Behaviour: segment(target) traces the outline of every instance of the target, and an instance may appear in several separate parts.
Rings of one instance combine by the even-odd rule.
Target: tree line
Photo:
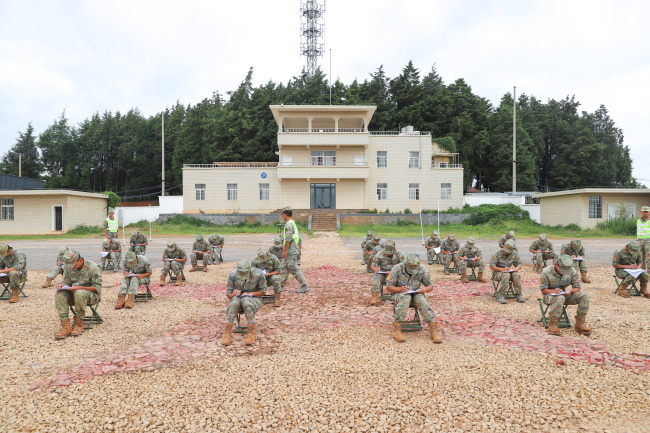
[[[171,193],[182,193],[182,164],[239,161],[277,161],[277,126],[268,105],[329,104],[330,90],[326,77],[320,69],[313,77],[303,73],[284,84],[270,81],[257,87],[252,86],[252,67],[237,89],[223,95],[218,92],[194,105],[177,104],[146,118],[136,107],[125,113],[107,111],[95,114],[76,125],[70,123],[64,112],[40,134],[36,133],[31,123],[19,134],[15,144],[0,161],[0,172],[18,175],[18,153],[22,154],[22,176],[44,179],[46,188],[67,188],[88,191],[116,191],[123,197],[143,197],[158,194],[161,178],[162,116],[165,124],[165,176],[168,185],[178,185]],[[397,77],[388,77],[381,66],[362,82],[356,79],[347,85],[338,80],[332,84],[332,105],[377,105],[370,129],[381,131],[396,130],[405,125],[414,125],[419,131],[431,131],[434,140],[445,150],[458,153],[465,170],[464,185],[496,192],[510,191],[512,182],[512,135],[513,95],[507,92],[496,106],[474,92],[462,77],[446,85],[433,66],[424,76],[410,61]],[[623,133],[615,124],[603,104],[592,113],[579,111],[580,103],[573,97],[543,102],[531,95],[521,94],[517,100],[517,189],[523,191],[547,191],[584,187],[639,187],[632,175],[632,164],[628,147],[623,144]]]

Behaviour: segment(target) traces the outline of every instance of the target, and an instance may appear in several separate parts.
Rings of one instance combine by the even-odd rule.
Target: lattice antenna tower
[[[301,0],[300,4],[301,20],[300,33],[301,31],[301,46],[300,44],[301,55],[306,57],[306,70],[309,76],[313,76],[316,72],[318,66],[317,61],[318,57],[322,57],[324,52],[324,15],[326,8],[325,0],[321,1],[315,0]]]

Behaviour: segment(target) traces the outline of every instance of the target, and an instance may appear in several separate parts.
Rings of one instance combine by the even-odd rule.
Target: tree
[[[39,179],[41,172],[41,162],[40,157],[36,143],[33,126],[30,122],[25,133],[19,132],[19,136],[15,144],[4,156],[0,164],[0,172],[6,174],[19,175],[19,158],[21,163],[21,175],[28,178]]]

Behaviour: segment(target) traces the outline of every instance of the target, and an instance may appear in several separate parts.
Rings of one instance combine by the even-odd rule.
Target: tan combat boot
[[[469,283],[469,280],[467,278],[466,271],[463,271],[461,275],[461,282],[465,284]]]
[[[177,286],[181,286],[182,284],[182,274],[180,274],[176,276],[176,280],[175,285]]]
[[[274,307],[280,307],[281,305],[281,293],[277,293],[276,295],[275,293],[274,303]]]
[[[222,339],[222,345],[226,345],[227,346],[231,344],[233,324],[230,324],[226,323],[224,333]]]
[[[622,283],[619,287],[617,294],[625,298],[629,298],[630,296],[630,295],[627,291],[628,284]]]
[[[40,287],[42,288],[46,288],[50,287],[53,280],[53,278],[49,277],[47,277],[45,283]]]
[[[57,339],[63,339],[70,335],[70,334],[72,330],[71,326],[70,321],[69,319],[61,319],[61,328],[57,334],[55,334],[54,338]]]
[[[134,307],[135,294],[128,294],[127,297],[125,304],[125,308],[130,309]]]
[[[560,331],[558,327],[558,322],[559,318],[557,317],[549,317],[549,320],[548,333],[552,335],[561,336]]]
[[[120,309],[124,308],[126,295],[122,294],[120,294],[119,293],[117,302],[115,306],[115,309]]]
[[[430,335],[433,341],[433,342],[437,344],[442,343],[442,336],[438,330],[437,326],[437,322],[435,320],[431,322],[429,322],[429,327]]]
[[[581,278],[582,282],[587,283],[591,283],[591,280],[588,278],[586,273],[585,272],[581,272]]]
[[[538,265],[537,267],[536,265],[536,271],[539,275],[540,274],[542,273],[543,267],[542,265]]]
[[[18,303],[19,301],[19,290],[17,289],[13,290],[12,288],[12,294],[9,300],[9,303]]]
[[[477,282],[483,283],[487,282],[483,277],[483,272],[479,272],[477,275]]]
[[[373,306],[377,305],[379,302],[379,292],[371,292],[371,298],[370,305]]]
[[[244,345],[252,345],[256,340],[256,324],[248,324],[247,332],[245,341]]]
[[[164,286],[165,285],[165,281],[166,279],[165,275],[162,275],[160,278],[159,286],[160,284],[160,286]]]
[[[580,316],[576,315],[575,318],[576,322],[575,325],[575,329],[579,334],[583,334],[587,336],[591,335],[591,329],[587,328],[585,325],[585,316]]]
[[[203,272],[208,272],[208,265],[207,260],[205,263],[204,261],[203,268]]]
[[[189,272],[196,272],[197,270],[197,265],[192,265],[192,267]]]
[[[72,336],[77,336],[82,334],[84,330],[83,323],[83,318],[79,318],[75,316],[73,320],[73,328],[71,333],[69,334]]]
[[[401,324],[402,323],[398,321],[394,321],[393,324],[393,338],[398,342],[405,342],[405,338],[402,332]]]
[[[650,298],[650,294],[648,291],[647,285],[641,285],[640,287],[640,291],[641,295],[647,298]]]

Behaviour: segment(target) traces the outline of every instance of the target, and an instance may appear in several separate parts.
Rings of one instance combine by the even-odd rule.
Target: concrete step
[[[332,231],[336,230],[336,216],[334,213],[333,215],[320,213],[312,213],[312,230],[321,231]]]

